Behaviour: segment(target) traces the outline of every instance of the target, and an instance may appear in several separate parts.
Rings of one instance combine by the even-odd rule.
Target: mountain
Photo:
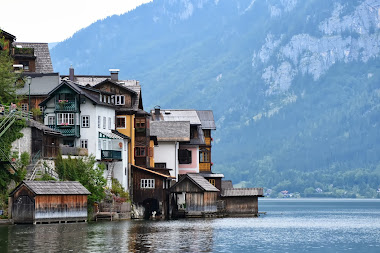
[[[272,196],[276,196],[280,191],[300,192],[304,196],[353,196],[380,197],[376,191],[380,186],[380,133],[379,129],[380,111],[380,0],[347,1],[341,0],[251,0],[158,0],[139,7],[121,16],[113,16],[95,23],[77,32],[70,38],[58,44],[50,51],[55,70],[66,74],[71,64],[78,74],[107,74],[109,68],[121,68],[120,76],[124,79],[137,79],[142,83],[144,106],[148,110],[158,104],[163,108],[213,109],[218,129],[214,135],[213,170],[223,173],[235,183],[241,186],[262,186],[272,190]]]

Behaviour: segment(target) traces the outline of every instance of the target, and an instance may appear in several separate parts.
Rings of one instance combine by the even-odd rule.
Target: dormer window
[[[116,95],[115,98],[115,104],[118,105],[124,105],[125,103],[125,96],[123,95]]]

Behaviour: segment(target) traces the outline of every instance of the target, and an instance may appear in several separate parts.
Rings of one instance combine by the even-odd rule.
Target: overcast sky
[[[115,14],[119,15],[129,11],[140,5],[152,1],[150,0],[64,0],[8,0],[6,1],[1,1],[0,28],[15,36],[18,42],[59,42],[71,36],[77,31],[100,19],[102,19]]]

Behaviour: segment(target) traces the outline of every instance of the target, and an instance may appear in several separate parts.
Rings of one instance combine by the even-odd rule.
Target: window
[[[203,130],[204,134],[204,137],[209,138],[211,137],[211,130]]]
[[[21,103],[21,107],[22,111],[28,111],[28,104],[27,103],[23,103],[22,105]]]
[[[57,116],[58,116],[57,123],[59,125],[74,125],[74,113],[58,113]]]
[[[106,117],[103,117],[103,129],[106,129]]]
[[[55,116],[48,116],[48,125],[55,125]]]
[[[197,127],[191,127],[190,132],[190,137],[191,139],[198,138],[199,138],[198,135],[198,131]]]
[[[101,128],[101,116],[98,116],[98,128]]]
[[[151,188],[149,189],[155,188],[155,179],[141,179],[141,186],[142,190],[144,188],[149,188],[147,189]]]
[[[41,112],[43,112],[43,106],[39,106],[40,113]]]
[[[124,117],[117,117],[117,123],[116,127],[119,128],[126,128],[126,118]]]
[[[21,61],[18,63],[23,65],[23,69],[26,71],[29,71],[29,61]]]
[[[86,139],[81,139],[80,142],[80,147],[83,148],[87,149],[88,147],[88,140]]]
[[[102,143],[100,139],[98,139],[98,150],[101,150]]]
[[[209,183],[213,185],[214,187],[215,185],[215,179],[208,179]]]
[[[110,103],[110,96],[106,97],[108,98],[108,103]]]
[[[155,166],[153,167],[158,168],[166,168],[166,163],[155,163]]]
[[[116,95],[115,98],[116,101],[115,102],[116,105],[124,105],[125,103],[125,99],[124,95]]]
[[[135,128],[145,128],[145,124],[146,120],[145,118],[136,118],[135,121]]]
[[[90,126],[90,116],[82,116],[81,125],[82,128],[89,128]]]
[[[135,156],[138,157],[142,157],[146,156],[146,148],[144,147],[135,147]]]
[[[101,103],[102,99],[102,94],[100,94],[99,102],[100,101]]]
[[[201,151],[200,149],[199,156],[199,162],[204,163],[209,163],[210,161],[210,151],[206,149],[202,149]]]
[[[179,164],[191,164],[192,162],[192,155],[190,150],[185,149],[181,149],[179,150],[178,151],[178,156]]]
[[[111,117],[108,117],[108,129],[111,129]]]

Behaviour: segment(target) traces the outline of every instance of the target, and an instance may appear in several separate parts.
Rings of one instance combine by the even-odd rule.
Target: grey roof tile
[[[227,197],[244,196],[263,196],[263,188],[225,188],[227,189],[223,189],[222,192],[221,196],[223,197]]]
[[[196,110],[197,114],[200,120],[202,125],[202,129],[208,129],[215,130],[216,128],[213,113],[213,111],[209,110]]]
[[[34,53],[36,57],[36,68],[35,72],[40,73],[50,73],[54,72],[49,50],[48,45],[48,43],[39,43],[19,42],[14,42],[13,44],[14,46],[19,45],[23,47],[24,48],[34,48]]]
[[[190,141],[190,122],[188,121],[166,122],[168,121],[151,121],[150,124],[150,134],[156,136],[158,141]]]
[[[80,183],[76,181],[25,181],[21,182],[23,183],[32,191],[37,195],[90,195],[91,193]]]
[[[59,73],[36,74],[29,74],[28,72],[27,76],[31,76],[32,77],[30,87],[30,94],[33,95],[45,95],[49,94],[50,91],[59,85],[60,81]],[[29,93],[29,85],[25,83],[24,87],[21,88],[16,91],[17,95],[28,95]]]

